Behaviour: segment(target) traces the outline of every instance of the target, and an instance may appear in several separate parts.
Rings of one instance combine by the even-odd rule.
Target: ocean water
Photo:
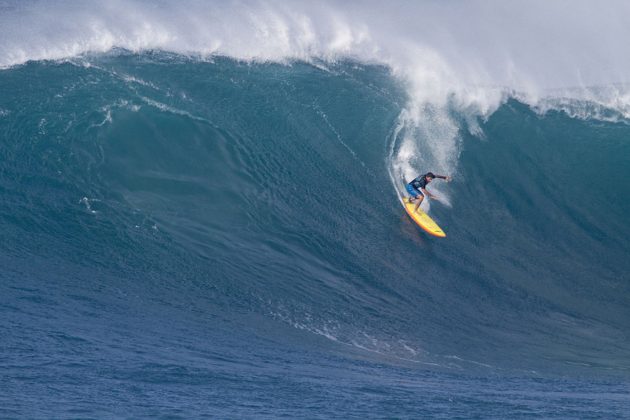
[[[480,79],[498,71],[457,70],[445,45],[460,45],[454,40],[410,31],[413,37],[433,44],[417,43],[420,62],[392,48],[394,36],[380,44],[385,28],[372,21],[380,6],[326,3],[322,10],[296,2],[288,12],[276,3],[250,3],[245,23],[258,25],[255,34],[232,27],[242,15],[235,4],[219,6],[190,2],[191,15],[170,2],[100,5],[63,2],[53,9],[45,2],[7,3],[0,8],[6,42],[0,49],[0,406],[2,418],[194,418],[198,417],[579,418],[623,418],[630,414],[630,218],[630,129],[625,81],[597,71],[590,61],[582,66],[582,77],[603,76],[584,85],[554,82],[564,73],[553,65],[543,84],[531,67],[493,86]],[[399,201],[406,181],[427,170],[453,175],[452,183],[436,181],[429,187],[443,199],[425,207],[447,233],[445,240],[426,236],[406,215]],[[425,2],[428,15],[458,23],[456,11]],[[196,26],[205,12],[222,23],[200,31]],[[349,10],[358,12],[366,27],[342,19]],[[169,19],[189,24],[184,29],[167,26]],[[588,3],[578,3],[576,11],[589,14]],[[342,16],[335,26],[325,19],[330,14]],[[112,18],[126,6],[125,18]]]

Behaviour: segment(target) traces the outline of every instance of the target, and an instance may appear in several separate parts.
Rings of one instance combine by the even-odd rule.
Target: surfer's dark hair
[[[425,174],[425,177],[436,178],[434,174],[431,172],[429,172]]]

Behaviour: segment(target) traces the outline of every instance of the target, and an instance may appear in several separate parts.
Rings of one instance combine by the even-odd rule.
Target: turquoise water
[[[446,240],[430,239],[407,218],[398,200],[401,152],[412,128],[399,129],[409,95],[387,67],[348,61],[334,63],[248,63],[217,57],[207,61],[163,52],[132,53],[118,50],[61,61],[32,61],[0,71],[0,243],[1,415],[5,417],[280,417],[382,416],[405,417],[620,417],[628,413],[629,297],[630,126],[621,119],[577,118],[557,110],[542,112],[511,98],[484,120],[450,109],[451,121],[458,121],[455,165],[441,159],[431,137],[416,130],[419,154],[409,158],[413,171],[450,170],[454,182],[435,186],[448,202],[431,204],[431,214],[447,232]]]

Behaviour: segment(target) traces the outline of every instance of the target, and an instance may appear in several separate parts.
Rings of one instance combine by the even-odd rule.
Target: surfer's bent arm
[[[435,198],[435,196],[429,192],[424,188],[421,188],[421,192],[425,195],[430,198]]]

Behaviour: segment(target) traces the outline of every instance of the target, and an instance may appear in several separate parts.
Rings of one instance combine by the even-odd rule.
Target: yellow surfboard
[[[438,237],[446,237],[445,232],[440,228],[436,222],[432,219],[420,208],[416,211],[414,211],[415,203],[411,203],[407,197],[403,197],[403,201],[405,209],[414,222],[420,226],[424,230],[431,235]]]

